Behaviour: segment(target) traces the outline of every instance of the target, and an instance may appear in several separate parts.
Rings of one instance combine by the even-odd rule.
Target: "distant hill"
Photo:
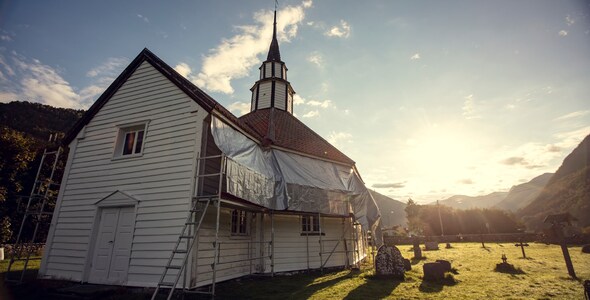
[[[506,192],[494,192],[487,195],[475,196],[455,195],[443,200],[438,201],[440,204],[457,209],[463,209],[461,210],[476,208],[490,208],[494,206],[500,202],[504,200],[508,193]],[[434,201],[431,205],[436,204]]]
[[[536,199],[548,182],[555,173],[545,173],[541,175],[534,178],[528,182],[518,185],[512,187],[504,199],[500,202],[495,205],[494,208],[502,209],[512,211],[516,211],[526,206]]]
[[[395,225],[400,225],[405,228],[407,223],[405,208],[406,204],[400,201],[391,198],[374,191],[370,190],[371,194],[377,203],[381,213],[381,228],[389,228]]]
[[[581,227],[590,227],[590,134],[565,158],[562,164],[551,178],[537,198],[528,205],[517,212],[527,226],[528,230],[538,230],[544,227],[542,222],[547,215],[564,212],[568,212],[578,219],[577,224]]]
[[[85,111],[79,110],[61,108],[57,108],[47,105],[36,103],[15,101],[8,103],[0,103],[0,126],[5,126],[14,130],[22,133],[37,140],[44,141],[48,139],[50,133],[60,132],[65,134],[81,116]]]

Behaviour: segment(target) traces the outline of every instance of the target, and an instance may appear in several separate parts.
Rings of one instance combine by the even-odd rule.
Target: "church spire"
[[[278,41],[276,35],[276,19],[277,13],[275,8],[274,14],[273,33],[273,35],[272,40],[270,45],[269,50],[267,57],[267,61],[274,61],[279,62],[281,61],[279,47]]]
[[[275,6],[273,28],[273,34],[268,53],[267,58],[260,67],[260,76],[258,80],[251,89],[252,93],[251,104],[251,113],[261,109],[274,108],[286,111],[293,114],[293,96],[295,93],[291,85],[287,80],[287,68],[285,64],[281,59],[277,37],[277,13]]]

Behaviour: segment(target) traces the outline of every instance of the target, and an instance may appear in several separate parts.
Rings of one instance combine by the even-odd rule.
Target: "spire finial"
[[[278,1],[275,1],[274,19],[273,26],[273,34],[272,39],[267,57],[267,61],[281,61],[279,48],[278,41],[276,36],[277,18],[277,10]]]

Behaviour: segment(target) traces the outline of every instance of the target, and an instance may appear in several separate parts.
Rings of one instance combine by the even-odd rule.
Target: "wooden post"
[[[514,245],[518,247],[520,246],[522,251],[523,258],[526,258],[526,256],[524,248],[525,246],[529,246],[528,243],[524,243],[521,241],[518,243]]]
[[[577,279],[575,272],[568,249],[567,247],[565,238],[562,230],[562,226],[559,224],[553,224],[552,228],[556,236],[559,240],[560,242],[560,246],[563,254],[567,269],[569,274],[572,278]]]

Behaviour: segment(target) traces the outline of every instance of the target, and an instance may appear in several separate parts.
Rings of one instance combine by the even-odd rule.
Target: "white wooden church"
[[[276,11],[275,26],[267,58],[260,67],[260,78],[252,86],[251,111],[239,119],[147,49],[142,51],[99,98],[65,138],[69,154],[39,273],[39,277],[102,284],[154,287],[165,284],[190,288],[213,286],[217,282],[251,274],[261,274],[342,266],[354,266],[367,256],[367,231],[375,228],[379,220],[379,210],[362,181],[353,161],[293,116],[293,89],[287,77],[287,67],[281,59],[276,34]]]

